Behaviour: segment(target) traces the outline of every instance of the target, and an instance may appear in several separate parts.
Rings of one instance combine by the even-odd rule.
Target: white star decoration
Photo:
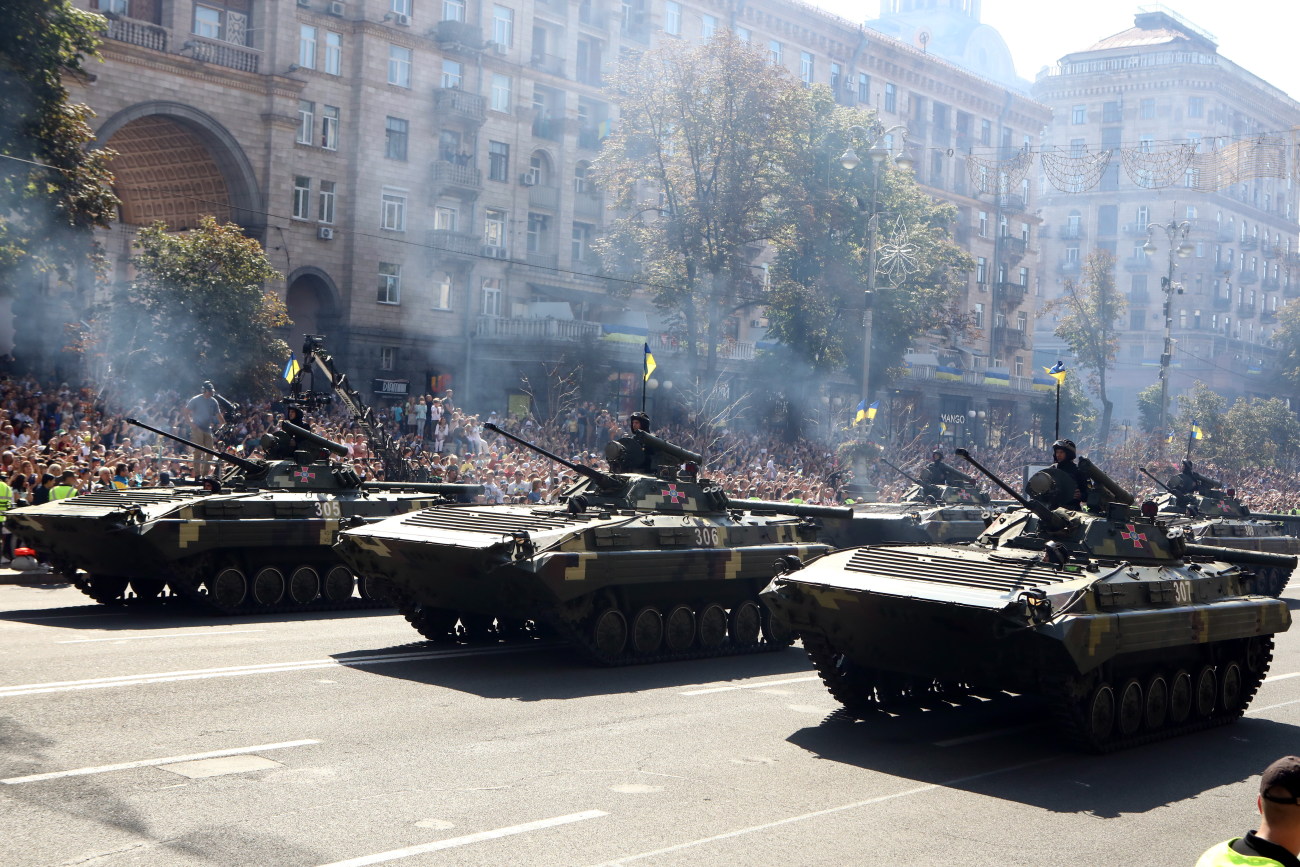
[[[912,239],[910,231],[902,217],[898,217],[892,230],[878,245],[876,261],[876,270],[878,274],[887,278],[896,286],[920,268],[919,257],[920,249],[918,244]]]

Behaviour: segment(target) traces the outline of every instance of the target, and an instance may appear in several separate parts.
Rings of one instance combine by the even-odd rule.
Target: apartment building
[[[609,214],[587,171],[617,118],[602,78],[619,57],[671,39],[704,40],[724,26],[757,44],[804,82],[829,85],[843,104],[876,107],[885,125],[904,124],[919,182],[960,209],[954,234],[982,264],[963,289],[962,307],[975,318],[976,337],[921,340],[908,373],[888,397],[898,419],[924,427],[946,414],[986,413],[1009,431],[1033,394],[1029,358],[1037,274],[1033,192],[1028,187],[982,192],[965,162],[972,152],[994,162],[1035,143],[1048,109],[1024,95],[909,44],[790,0],[757,3],[661,0],[516,2],[512,0],[84,0],[110,19],[94,81],[73,82],[74,96],[96,109],[98,142],[114,149],[122,221],[103,238],[123,277],[135,229],[157,218],[183,229],[205,213],[237,221],[265,244],[272,263],[286,275],[281,290],[298,332],[322,333],[355,382],[372,382],[377,397],[455,388],[460,402],[497,407],[521,398],[523,377],[536,385],[550,366],[594,358],[610,370],[611,399],[638,387],[641,341],[649,342],[661,368],[671,370],[678,347],[645,300],[611,296],[591,248]],[[764,334],[761,317],[736,317],[721,348],[726,376],[742,376]],[[852,376],[830,385],[850,397]]]
[[[1106,249],[1117,257],[1116,283],[1129,300],[1119,354],[1109,376],[1110,394],[1116,403],[1116,421],[1137,421],[1137,393],[1158,381],[1166,327],[1164,306],[1167,300],[1174,350],[1168,362],[1170,400],[1200,380],[1230,400],[1238,396],[1273,396],[1275,349],[1269,344],[1280,305],[1300,294],[1296,276],[1298,231],[1295,197],[1281,152],[1300,119],[1300,103],[1218,53],[1214,37],[1166,8],[1152,8],[1136,14],[1134,26],[1069,55],[1035,82],[1034,95],[1054,109],[1046,146],[1075,156],[1112,151],[1094,187],[1063,193],[1043,177],[1039,200],[1042,211],[1042,261],[1050,296],[1059,295],[1066,279],[1078,279],[1082,264],[1093,249]],[[1241,166],[1219,185],[1200,168],[1218,157]],[[1054,323],[1043,317],[1038,338],[1044,364],[1055,354]]]

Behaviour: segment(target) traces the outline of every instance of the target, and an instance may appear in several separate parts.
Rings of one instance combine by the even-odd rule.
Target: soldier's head
[[[941,449],[935,448],[931,453],[932,460],[936,461],[940,461],[944,458],[944,454]]]
[[[649,416],[643,412],[633,412],[629,419],[629,429],[634,430],[640,430],[647,432],[651,432],[651,424]]]
[[[1187,473],[1191,473],[1194,471],[1192,461],[1184,459],[1181,465],[1182,472]]]
[[[1074,459],[1077,454],[1077,449],[1076,445],[1073,441],[1066,439],[1059,439],[1053,443],[1052,448],[1053,460],[1058,463]]]
[[[220,493],[221,489],[221,481],[215,476],[211,475],[203,478],[201,482],[202,488],[205,492]]]

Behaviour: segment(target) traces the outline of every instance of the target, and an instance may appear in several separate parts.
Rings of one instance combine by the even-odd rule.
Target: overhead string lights
[[[1108,149],[1095,153],[1090,152],[1085,148],[1073,148],[1068,152],[1057,150],[1044,150],[1040,156],[1043,172],[1053,186],[1062,192],[1071,193],[1083,193],[1095,187],[1100,181],[1110,163],[1113,151]]]
[[[1147,189],[1155,189],[1174,186],[1186,180],[1196,154],[1196,145],[1188,143],[1158,147],[1151,145],[1120,149],[1121,161],[1129,178],[1135,185]]]

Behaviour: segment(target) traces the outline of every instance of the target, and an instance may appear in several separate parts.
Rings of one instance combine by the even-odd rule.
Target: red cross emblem
[[[670,484],[667,488],[662,491],[662,495],[674,504],[679,504],[687,498],[687,493],[677,489],[675,484]]]
[[[302,467],[294,473],[296,479],[301,482],[305,482],[315,478],[315,473],[311,471],[306,467]]]
[[[1135,548],[1143,548],[1142,542],[1147,541],[1148,537],[1143,533],[1139,533],[1136,529],[1135,525],[1127,525],[1127,531],[1121,531],[1121,537],[1132,542]]]

